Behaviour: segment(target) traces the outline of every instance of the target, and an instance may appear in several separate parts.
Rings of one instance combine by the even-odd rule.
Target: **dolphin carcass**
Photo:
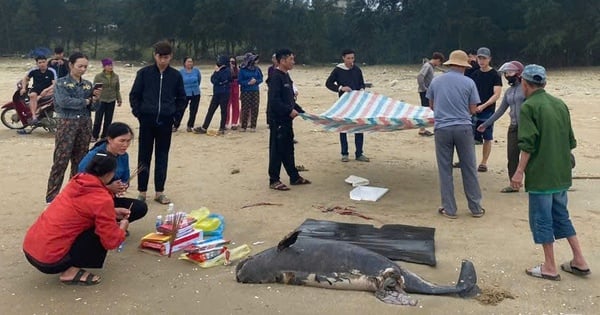
[[[438,285],[430,282],[402,267],[385,257],[369,250],[349,243],[338,241],[298,237],[300,231],[296,231],[287,236],[279,245],[247,258],[239,263],[236,267],[236,278],[239,283],[278,283],[309,286],[334,289],[367,291],[374,292],[377,298],[386,303],[404,305],[416,305],[417,301],[410,298],[405,292],[411,293],[434,295],[456,295],[462,297],[472,297],[477,295],[480,291],[477,285],[477,276],[472,262],[463,260],[459,277],[456,285]]]

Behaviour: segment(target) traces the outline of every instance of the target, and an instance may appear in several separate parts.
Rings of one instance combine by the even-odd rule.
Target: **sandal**
[[[478,167],[477,171],[480,172],[487,172],[488,170],[487,166],[483,164],[480,164]]]
[[[430,137],[434,135],[435,134],[429,131],[430,130],[426,130],[422,132],[417,133],[421,136],[428,137]]]
[[[455,168],[460,168],[460,162],[456,162],[452,164],[452,167]]]
[[[561,269],[566,272],[573,274],[577,276],[581,276],[583,277],[587,276],[592,273],[591,272],[589,268],[587,269],[581,269],[577,267],[572,265],[572,261],[568,261],[570,262],[566,262],[561,265]]]
[[[479,212],[476,213],[472,213],[472,217],[476,218],[480,218],[484,216],[486,212],[485,209],[481,208]]]
[[[167,204],[171,203],[171,200],[164,194],[160,194],[154,198],[155,201],[161,204]]]
[[[504,188],[499,192],[504,193],[512,193],[519,192],[519,189],[515,189],[510,186],[508,186]]]
[[[140,194],[135,198],[138,200],[144,202],[146,202],[146,195],[142,194]]]
[[[448,214],[444,208],[438,208],[438,213],[443,216],[450,219],[456,219],[459,217],[456,215]]]
[[[560,281],[561,279],[560,274],[554,275],[543,274],[542,271],[542,264],[539,265],[534,267],[530,269],[525,270],[526,274],[532,277],[538,278],[555,281]]]
[[[79,270],[73,278],[74,279],[68,280],[61,280],[62,283],[66,285],[80,285],[89,286],[98,284],[101,282],[101,278],[97,276],[90,272],[88,272],[84,269],[79,269]],[[87,272],[88,274],[82,282],[82,277]],[[97,277],[97,279],[93,278]]]
[[[299,177],[298,179],[290,183],[292,185],[301,185],[310,184],[312,183],[308,180],[302,177]]]
[[[278,181],[269,185],[270,188],[275,190],[284,191],[290,190],[290,188],[288,187],[280,181]]]

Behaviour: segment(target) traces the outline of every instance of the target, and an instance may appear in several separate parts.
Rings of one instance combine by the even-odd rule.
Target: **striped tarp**
[[[342,95],[333,106],[323,113],[319,115],[305,113],[300,115],[305,119],[311,121],[329,131],[348,133],[358,133],[388,131],[394,131],[399,130],[433,126],[434,120],[433,111],[426,107],[411,105],[401,101],[397,101],[383,95],[364,91],[351,91]]]

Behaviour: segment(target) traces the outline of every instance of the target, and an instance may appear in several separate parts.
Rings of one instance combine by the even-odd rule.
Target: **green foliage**
[[[578,0],[493,0],[487,1],[445,0],[214,0],[2,0],[0,4],[0,54],[24,53],[35,47],[63,45],[68,51],[85,49],[92,58],[111,50],[117,58],[139,59],[149,51],[152,44],[166,38],[175,44],[175,57],[179,59],[185,55],[212,60],[219,54],[238,55],[251,51],[269,57],[276,48],[289,47],[297,53],[297,61],[303,63],[329,63],[339,61],[339,52],[346,47],[356,49],[358,62],[375,63],[415,63],[437,50],[446,54],[455,49],[473,49],[485,45],[493,50],[495,64],[510,59],[564,66],[600,64],[600,1]],[[105,43],[118,43],[118,48],[104,47]]]

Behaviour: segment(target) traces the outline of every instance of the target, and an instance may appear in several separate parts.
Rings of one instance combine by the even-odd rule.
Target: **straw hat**
[[[471,66],[468,61],[468,57],[466,53],[464,51],[460,50],[454,50],[456,51],[452,51],[447,62],[442,63],[445,65],[451,65],[469,68],[471,68]]]

